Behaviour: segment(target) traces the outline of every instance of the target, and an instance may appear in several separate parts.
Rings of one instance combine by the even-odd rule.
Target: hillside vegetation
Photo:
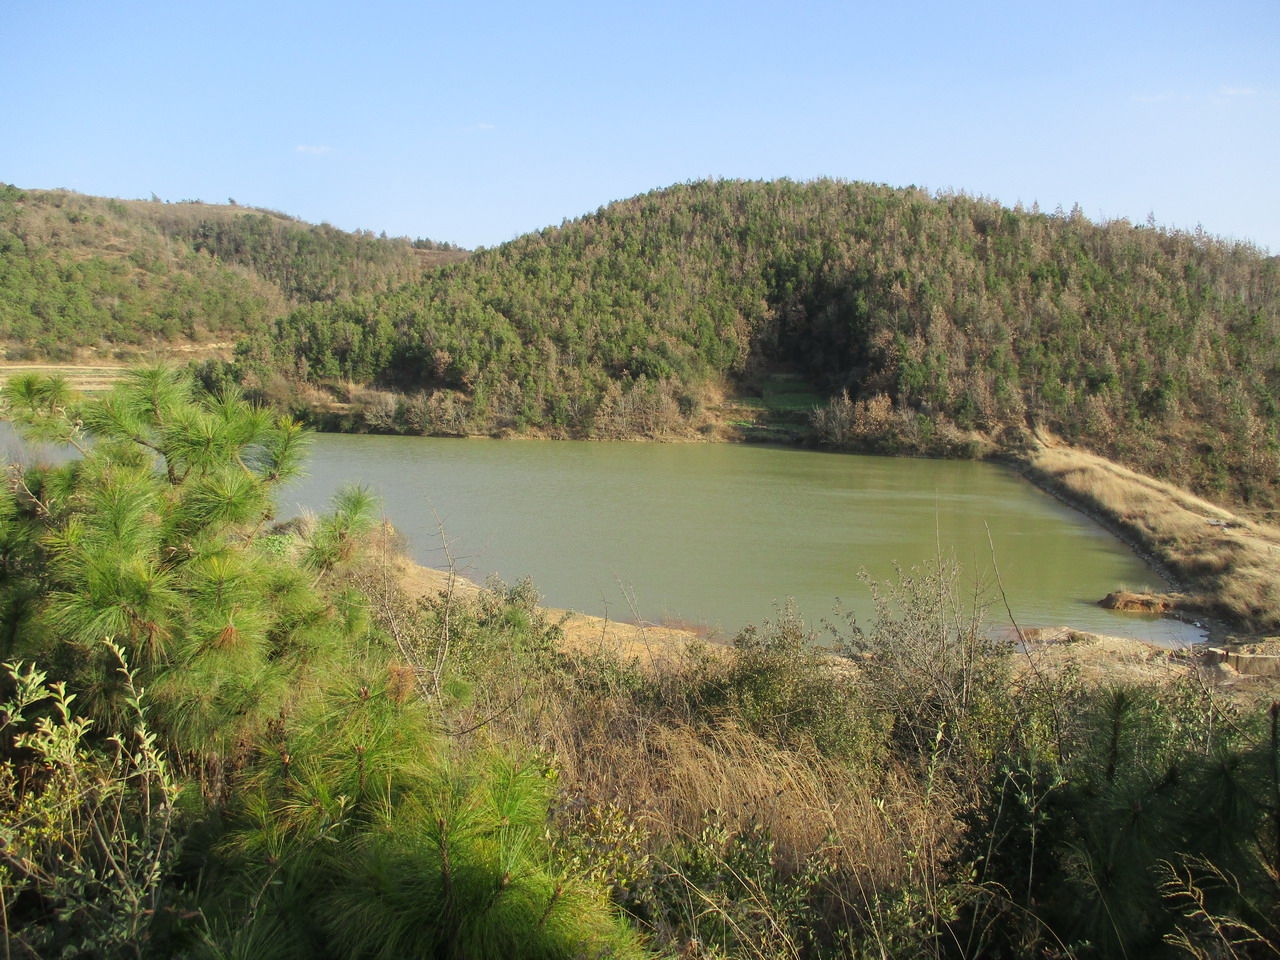
[[[10,361],[222,353],[238,339],[236,364],[202,370],[206,384],[236,378],[262,398],[325,417],[333,428],[447,434],[519,432],[600,438],[723,435],[770,420],[789,422],[829,447],[966,456],[1022,443],[1030,426],[1206,496],[1264,512],[1275,507],[1280,472],[1280,261],[1247,244],[1122,222],[1095,224],[1078,213],[1011,210],[981,198],[855,183],[703,181],[651,192],[471,256],[443,244],[345,232],[238,205],[107,200],[66,192],[0,188],[0,340]]]
[[[92,197],[66,191],[23,190],[0,183],[0,340],[8,360],[70,360],[80,347],[98,355],[133,354],[140,346],[167,352],[174,347],[229,341],[252,333],[303,303],[330,301],[387,290],[418,277],[430,264],[464,255],[445,244],[378,237],[366,232],[348,233],[327,225],[313,226],[271,211],[196,202],[125,201]]]
[[[1280,261],[1247,244],[1122,222],[1094,224],[1080,214],[1006,208],[981,198],[855,183],[706,181],[676,186],[620,202],[427,273],[420,281],[388,293],[302,307],[240,344],[240,372],[255,384],[284,374],[300,383],[378,385],[385,390],[345,420],[345,427],[441,433],[525,430],[568,436],[662,436],[707,428],[705,412],[724,392],[758,394],[780,373],[834,401],[813,418],[820,440],[838,447],[953,453],[978,450],[974,436],[1013,443],[1029,425],[1216,498],[1267,508],[1276,495],[1280,380]]]

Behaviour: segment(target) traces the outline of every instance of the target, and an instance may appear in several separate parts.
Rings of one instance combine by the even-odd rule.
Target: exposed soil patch
[[[557,608],[544,608],[551,621],[560,625],[565,650],[584,653],[609,653],[628,660],[637,659],[643,664],[653,664],[683,653],[691,643],[703,641],[706,637],[695,630],[650,624],[626,623]],[[452,589],[459,597],[472,598],[482,589],[472,581],[446,571],[422,567],[403,556],[394,560],[397,579],[407,595],[415,600],[444,593]]]
[[[210,343],[167,344],[160,350],[139,349],[126,355],[111,357],[91,351],[78,351],[79,361],[74,363],[14,362],[0,361],[0,386],[12,376],[32,373],[65,378],[72,389],[91,394],[105,392],[131,368],[144,363],[169,363],[181,365],[193,360],[229,359],[234,345],[229,342],[208,342]]]
[[[1248,711],[1280,698],[1280,657],[1266,657],[1277,665],[1276,671],[1240,669],[1240,658],[1218,648],[1198,647],[1193,650],[1169,650],[1134,640],[1058,628],[1027,639],[1026,649],[1015,656],[1014,667],[1016,675],[1032,671],[1053,674],[1068,670],[1076,672],[1084,683],[1097,686],[1134,684],[1164,686],[1186,683],[1194,684],[1222,703],[1234,703]],[[1280,641],[1266,645],[1273,653],[1280,654]]]
[[[1114,591],[1099,602],[1099,607],[1121,612],[1133,612],[1149,614],[1162,614],[1176,608],[1171,594],[1158,595],[1148,594],[1137,594],[1124,591]]]
[[[66,379],[72,389],[85,393],[101,393],[110,389],[111,385],[122,377],[128,368],[122,364],[0,364],[0,386],[13,377],[28,374],[39,374],[49,376],[60,376]]]
[[[1120,682],[1169,682],[1187,673],[1195,657],[1184,651],[1174,651],[1129,639],[1058,628],[1054,630],[1037,631],[1037,635],[1027,637],[1026,651],[1015,657],[1015,671],[1034,669],[1059,671],[1070,667],[1078,670],[1087,683]]]

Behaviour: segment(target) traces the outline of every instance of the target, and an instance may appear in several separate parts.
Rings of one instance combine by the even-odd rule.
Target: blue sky
[[[1126,218],[1247,240],[1280,254],[1280,3],[1268,0],[969,3],[808,2],[776,3],[441,3],[400,0],[187,3],[5,0],[0,68],[0,180],[28,188],[65,187],[96,195],[239,203],[277,209],[313,222],[489,246],[637,193],[702,177],[807,179],[820,176],[957,190],[1050,210],[1078,203],[1090,219]]]

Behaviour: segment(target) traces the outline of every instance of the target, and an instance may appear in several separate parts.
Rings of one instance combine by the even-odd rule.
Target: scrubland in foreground
[[[820,639],[789,609],[716,651],[691,643],[645,664],[604,644],[568,646],[529,582],[467,590],[450,580],[416,598],[402,590],[392,538],[377,525],[367,491],[344,490],[329,513],[280,527],[270,522],[272,488],[299,466],[301,432],[231,392],[202,396],[180,372],[135,370],[103,398],[81,402],[47,379],[22,377],[4,388],[11,416],[42,435],[95,440],[76,463],[12,471],[0,505],[0,583],[5,669],[0,690],[0,915],[9,956],[370,957],[985,957],[1270,956],[1279,945],[1280,709],[1218,694],[1211,675],[1170,658],[1150,665],[1154,675],[1085,679],[1068,658],[1029,655],[991,637],[955,589],[957,570],[940,561],[877,585],[874,622],[836,624]]]
[[[485,750],[497,743],[538,758],[558,786],[549,821],[555,855],[600,883],[658,954],[748,957],[1206,955],[1224,942],[1259,934],[1238,956],[1265,955],[1275,941],[1275,863],[1267,860],[1277,822],[1266,800],[1276,748],[1265,701],[1220,689],[1217,675],[1176,654],[1111,648],[1075,634],[1026,653],[988,637],[981,616],[958,599],[958,570],[940,562],[877,586],[878,614],[872,625],[844,624],[820,638],[791,610],[715,649],[693,642],[644,648],[634,633],[592,645],[564,643],[564,619],[547,617],[529,583],[468,588],[449,582],[415,602],[377,560],[349,572],[410,659],[453,678],[440,707],[459,731],[462,750]],[[456,663],[442,665],[443,636]]]

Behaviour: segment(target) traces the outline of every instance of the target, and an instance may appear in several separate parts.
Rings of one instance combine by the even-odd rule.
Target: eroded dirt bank
[[[1171,583],[1166,594],[1148,596],[1115,594],[1108,600],[1114,608],[1208,617],[1216,641],[1222,641],[1232,632],[1251,639],[1280,630],[1280,527],[1248,519],[1169,484],[1144,476],[1094,454],[1055,442],[1041,433],[1012,459],[1029,479],[1079,508],[1125,539]]]

